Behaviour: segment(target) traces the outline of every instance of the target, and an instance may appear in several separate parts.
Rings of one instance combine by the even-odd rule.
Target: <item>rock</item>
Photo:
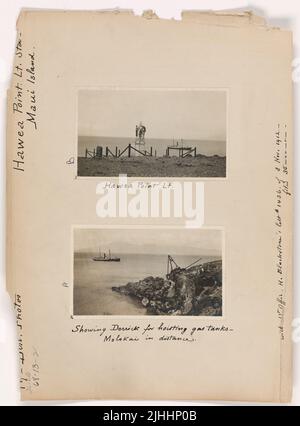
[[[149,299],[145,297],[144,297],[141,302],[143,306],[147,307],[149,304]]]
[[[175,289],[176,297],[180,302],[182,314],[185,315],[191,311],[193,307],[193,300],[195,296],[195,284],[193,278],[188,275],[184,272],[180,272],[177,277],[175,284]]]
[[[167,298],[171,299],[175,297],[175,283],[171,281],[170,280],[171,285],[169,287],[167,294]]]
[[[116,287],[112,287],[112,290],[124,295],[132,297],[140,300],[141,305],[147,309],[147,313],[153,315],[192,315],[215,316],[222,315],[222,261],[215,261],[192,267],[186,270],[182,268],[176,268],[166,278],[150,276],[136,282],[130,282],[123,286]]]

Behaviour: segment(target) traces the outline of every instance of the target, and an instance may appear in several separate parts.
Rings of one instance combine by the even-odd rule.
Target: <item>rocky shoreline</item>
[[[216,260],[191,267],[188,269],[180,268],[176,268],[164,278],[150,276],[136,282],[130,282],[123,286],[112,287],[112,290],[119,293],[139,300],[142,306],[146,308],[148,315],[184,315],[207,316],[222,316],[222,260]]]

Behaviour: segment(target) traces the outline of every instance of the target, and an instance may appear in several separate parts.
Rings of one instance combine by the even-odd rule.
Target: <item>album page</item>
[[[7,107],[7,288],[15,308],[19,355],[21,397],[25,400],[123,399],[264,401],[285,402],[291,400],[292,236],[292,34],[288,31],[269,27],[263,19],[251,13],[212,13],[184,12],[181,20],[163,20],[148,10],[140,17],[129,11],[89,12],[40,11],[22,10],[17,23],[16,47]]]

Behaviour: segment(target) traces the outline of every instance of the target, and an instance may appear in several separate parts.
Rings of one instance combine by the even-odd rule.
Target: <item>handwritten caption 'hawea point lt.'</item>
[[[127,326],[121,325],[117,323],[113,323],[108,326],[100,326],[90,327],[80,324],[73,326],[72,333],[80,335],[95,335],[101,338],[104,343],[145,342],[184,342],[191,343],[195,342],[200,334],[208,332],[218,334],[222,333],[233,332],[232,328],[223,325],[219,326],[208,325],[198,326],[184,326],[177,324],[173,324],[161,322],[158,324],[149,323],[145,326],[141,326],[134,324]]]
[[[204,222],[204,182],[181,181],[163,182],[148,182],[138,181],[128,182],[127,175],[119,175],[119,179],[117,183],[106,181],[97,183],[96,192],[99,196],[96,205],[96,213],[99,218],[115,218],[119,217],[126,218],[186,218],[185,223],[186,227],[197,228],[203,226]]]
[[[13,163],[13,169],[18,171],[25,172],[25,142],[27,130],[29,127],[35,131],[37,130],[37,111],[36,82],[36,55],[35,48],[32,47],[31,51],[24,51],[22,41],[21,34],[18,34],[18,37],[15,52],[15,62],[13,72],[14,83],[12,87],[12,92],[13,96],[12,103],[12,111],[15,118],[16,128],[14,137],[16,141],[15,145]]]

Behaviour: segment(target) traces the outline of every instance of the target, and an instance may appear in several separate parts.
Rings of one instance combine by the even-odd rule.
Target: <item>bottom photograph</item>
[[[73,315],[154,315],[187,316],[222,316],[222,261],[223,231],[219,229],[204,228],[198,229],[183,228],[179,229],[159,228],[127,228],[74,228],[73,291]]]

